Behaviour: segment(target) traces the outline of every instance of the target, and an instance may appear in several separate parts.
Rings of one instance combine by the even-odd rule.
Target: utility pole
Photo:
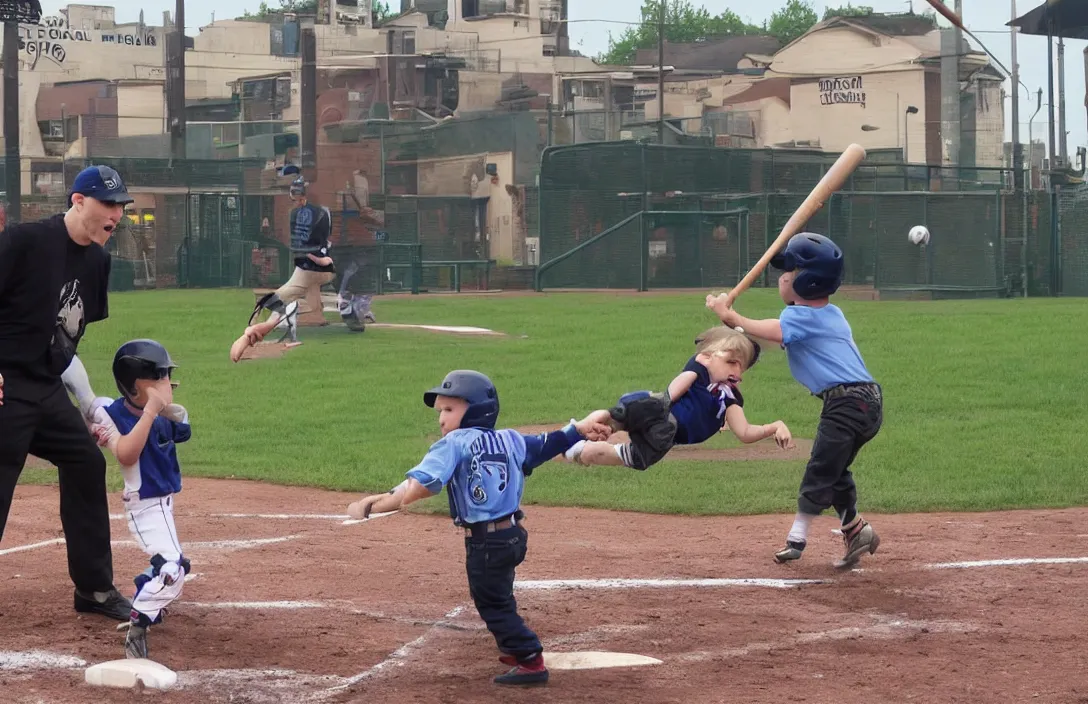
[[[317,140],[316,107],[317,98],[316,85],[317,72],[316,67],[316,39],[313,17],[301,17],[301,72],[300,77],[301,127],[301,160],[305,175],[309,175],[312,180],[317,181],[317,173],[315,169],[317,163],[316,144]]]
[[[3,132],[5,143],[5,188],[7,203],[6,224],[15,224],[21,222],[21,190],[22,184],[20,142],[19,81],[19,23],[39,24],[42,12],[38,0],[18,0],[0,5],[0,20],[3,24]]]
[[[176,0],[175,4],[174,25],[166,36],[167,86],[167,110],[172,158],[179,160],[186,159],[186,152],[185,43],[185,0]]]
[[[1058,80],[1058,99],[1059,103],[1058,114],[1058,132],[1059,155],[1062,166],[1066,166],[1068,162],[1065,93],[1065,52],[1064,39],[1059,36],[1058,41],[1058,60],[1057,64]]]
[[[659,111],[658,134],[659,144],[664,144],[665,127],[664,76],[664,62],[665,22],[667,0],[659,0],[660,4],[659,12],[658,33],[658,101]]]
[[[1011,110],[1012,130],[1012,139],[1011,150],[1014,187],[1017,191],[1023,189],[1024,183],[1023,155],[1020,140],[1019,115],[1019,69],[1017,57],[1017,27],[1010,25],[1012,75],[1011,80],[1011,91],[1012,106]],[[1011,8],[1011,20],[1017,19],[1016,0],[1010,0]]]

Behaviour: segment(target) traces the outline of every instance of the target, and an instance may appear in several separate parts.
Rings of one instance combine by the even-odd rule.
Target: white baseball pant
[[[136,578],[137,592],[132,602],[133,611],[146,617],[148,625],[158,622],[163,610],[181,595],[189,562],[183,562],[183,554],[174,523],[172,495],[141,500],[136,493],[126,493],[123,498],[129,530],[141,548],[151,559],[152,566]],[[138,620],[135,612],[132,620]]]

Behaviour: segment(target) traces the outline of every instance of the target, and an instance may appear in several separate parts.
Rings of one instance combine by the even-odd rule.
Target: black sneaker
[[[74,607],[77,612],[84,613],[96,613],[118,621],[129,621],[132,610],[131,602],[115,589],[105,592],[94,592],[89,595],[77,589],[74,593]]]

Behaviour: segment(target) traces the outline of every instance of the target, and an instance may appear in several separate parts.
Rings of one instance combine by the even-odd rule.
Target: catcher
[[[640,391],[625,394],[610,411],[612,430],[627,430],[630,440],[616,445],[606,441],[578,442],[565,453],[567,460],[584,465],[620,465],[639,470],[645,470],[657,463],[677,444],[699,444],[711,438],[726,425],[742,443],[753,443],[773,436],[778,446],[784,449],[792,447],[792,435],[781,419],[766,425],[750,425],[742,408],[744,400],[738,387],[744,371],[752,367],[760,356],[760,347],[754,340],[728,326],[718,326],[702,332],[695,340],[696,353],[663,394]]]

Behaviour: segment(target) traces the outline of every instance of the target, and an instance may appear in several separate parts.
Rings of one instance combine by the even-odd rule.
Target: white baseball
[[[744,334],[744,330],[742,327],[738,326],[736,327],[735,328],[736,332]]]
[[[911,228],[908,236],[911,243],[915,245],[921,245],[928,244],[930,237],[930,232],[925,226],[919,225]]]

